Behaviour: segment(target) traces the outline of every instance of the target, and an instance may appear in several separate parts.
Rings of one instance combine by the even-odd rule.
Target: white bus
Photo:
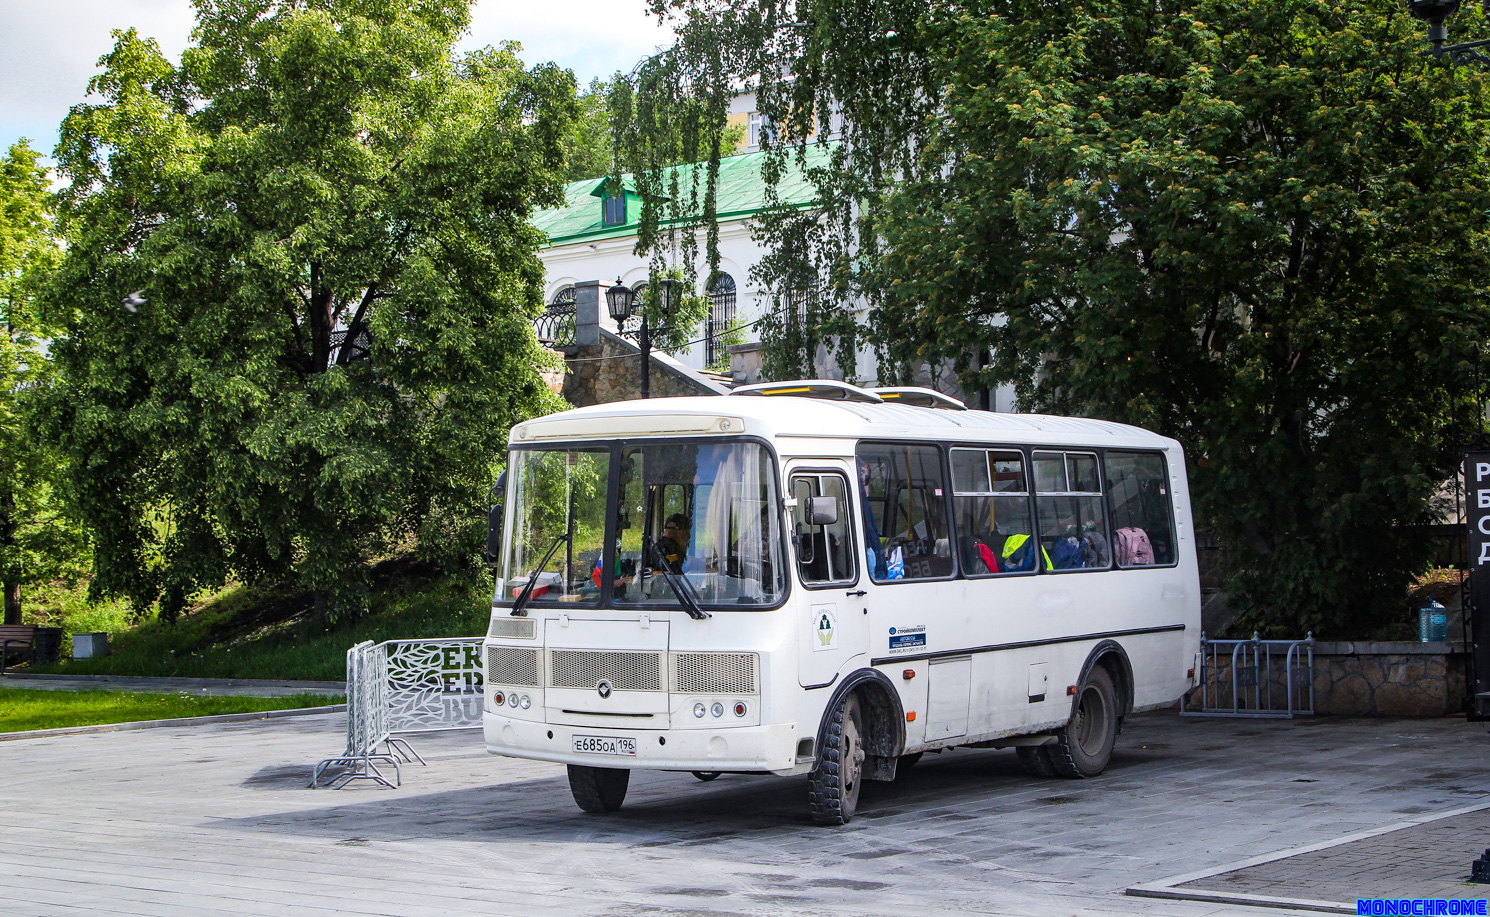
[[[576,803],[589,812],[613,811],[623,803],[631,769],[807,776],[810,814],[818,823],[841,824],[853,818],[863,780],[890,780],[922,755],[956,746],[1014,747],[1027,770],[1044,776],[1091,777],[1105,769],[1124,715],[1171,704],[1193,685],[1199,638],[1199,585],[1184,463],[1179,443],[1131,426],[1083,419],[973,411],[927,389],[861,389],[841,383],[810,381],[754,385],[723,396],[623,402],[568,411],[519,424],[511,434],[504,514],[492,512],[497,587],[486,644],[484,739],[491,753],[565,763]]]

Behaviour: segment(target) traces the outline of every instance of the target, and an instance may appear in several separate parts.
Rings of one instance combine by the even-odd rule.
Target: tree
[[[44,346],[48,331],[39,323],[34,298],[61,255],[53,231],[47,169],[38,163],[38,154],[23,140],[11,146],[0,164],[0,307],[3,311],[4,335],[0,339],[0,581],[4,590],[4,624],[22,624],[22,586],[77,573],[87,552],[80,526],[71,518],[57,488],[58,455],[36,437],[32,422],[38,395],[50,381],[51,365]]]
[[[374,4],[345,0],[196,0],[198,26],[178,68],[133,31],[121,32],[89,89],[103,101],[74,107],[64,123],[56,158],[70,184],[61,192],[60,221],[68,247],[49,298],[67,330],[54,348],[63,378],[51,406],[50,430],[68,453],[70,481],[97,539],[94,587],[173,617],[193,592],[225,581],[291,574],[317,594],[317,611],[356,614],[367,602],[362,560],[411,542],[446,560],[471,556],[479,541],[482,501],[512,423],[556,405],[536,372],[545,362],[529,323],[541,308],[540,236],[528,222],[534,206],[558,203],[566,137],[575,117],[573,76],[548,65],[525,71],[509,46],[454,57],[450,48],[468,25],[466,0],[411,0]],[[119,305],[134,290],[145,303]]]
[[[577,97],[579,114],[566,141],[567,155],[566,181],[575,181],[603,176],[611,171],[613,149],[608,102],[609,83],[593,77],[587,90]]]
[[[1371,634],[1400,609],[1401,586],[1427,555],[1407,524],[1434,519],[1433,493],[1452,468],[1453,444],[1477,428],[1468,371],[1485,333],[1488,101],[1481,73],[1437,67],[1420,57],[1421,37],[1401,6],[1380,0],[1342,5],[1313,0],[1047,3],[1019,0],[978,3],[761,0],[729,10],[692,1],[675,65],[697,79],[718,69],[691,42],[689,31],[723,33],[718,54],[767,75],[764,103],[796,128],[843,111],[834,168],[817,175],[822,211],[776,229],[777,251],[826,269],[837,328],[853,324],[849,303],[867,306],[868,321],[843,332],[865,335],[881,355],[882,381],[928,364],[953,366],[967,389],[1014,382],[1025,408],[1129,421],[1179,438],[1188,450],[1197,507],[1228,548],[1229,589],[1245,623],[1284,632]],[[809,141],[800,138],[781,155],[799,155]]]

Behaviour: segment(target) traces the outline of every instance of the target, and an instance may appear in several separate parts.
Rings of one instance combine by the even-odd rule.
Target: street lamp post
[[[622,333],[623,324],[640,308],[641,320],[637,334],[641,357],[640,397],[647,400],[650,395],[650,368],[651,330],[646,309],[634,290],[623,285],[618,277],[617,282],[606,291],[608,313],[616,323],[618,333]],[[663,316],[670,318],[679,281],[670,278],[657,281],[657,285]]]
[[[1439,60],[1447,59],[1450,64],[1462,64],[1471,62],[1490,67],[1490,58],[1477,49],[1490,47],[1490,39],[1447,46],[1447,31],[1444,21],[1459,10],[1461,0],[1408,0],[1407,6],[1410,15],[1427,23],[1429,27],[1428,38],[1431,46],[1429,51],[1423,52]]]

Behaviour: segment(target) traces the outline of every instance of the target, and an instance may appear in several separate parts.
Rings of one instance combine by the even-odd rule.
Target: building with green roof
[[[647,280],[647,260],[634,252],[642,201],[628,179],[622,195],[608,194],[608,180],[602,177],[572,182],[565,189],[566,206],[542,210],[535,215],[534,224],[547,235],[548,244],[537,253],[545,267],[546,301],[563,305],[571,297],[573,285],[591,280],[620,281],[632,287]],[[720,264],[708,291],[712,301],[710,315],[692,337],[695,343],[685,351],[673,355],[680,364],[698,370],[721,365],[728,359],[718,338],[734,323],[743,324],[745,341],[756,341],[753,323],[769,310],[770,296],[750,284],[751,270],[768,251],[751,237],[752,219],[770,206],[762,170],[767,154],[748,150],[720,161],[717,191]],[[802,166],[792,161],[776,188],[776,205],[807,209],[815,202],[815,190],[807,180]],[[812,145],[806,160],[807,169],[827,162],[832,145]],[[678,185],[687,190],[693,179],[692,170],[704,168],[701,163],[679,166]],[[701,231],[696,269],[699,278],[709,277]],[[614,330],[604,315],[601,322]]]

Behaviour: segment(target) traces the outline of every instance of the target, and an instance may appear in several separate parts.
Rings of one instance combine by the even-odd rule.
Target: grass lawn
[[[95,691],[76,692],[11,688],[0,688],[0,733],[67,727],[323,706],[345,702],[343,697],[306,694],[278,697],[213,696]]]
[[[289,679],[319,681],[344,681],[346,650],[360,641],[483,636],[489,623],[492,580],[416,573],[389,577],[377,581],[368,615],[318,628],[308,613],[308,597],[274,589],[229,588],[170,624],[154,619],[110,632],[110,655],[99,659],[67,660],[55,665],[33,667],[31,671],[67,674]]]

